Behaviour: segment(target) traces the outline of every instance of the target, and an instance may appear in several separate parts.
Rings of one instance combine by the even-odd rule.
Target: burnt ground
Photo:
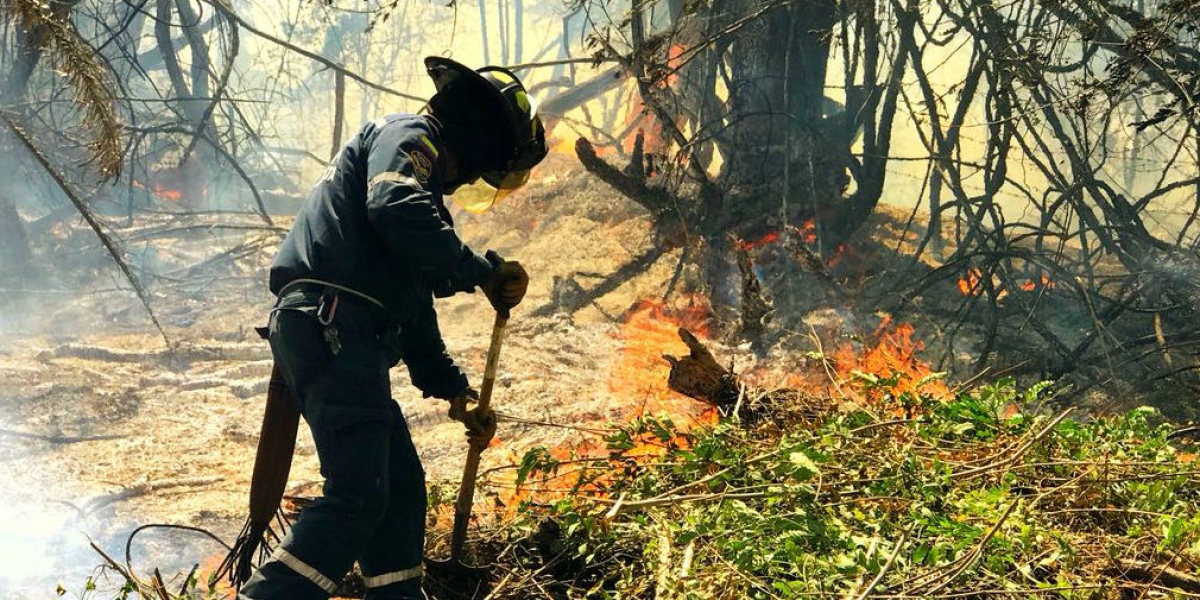
[[[202,526],[228,541],[235,537],[244,512],[270,364],[269,348],[252,329],[264,323],[273,299],[265,289],[265,271],[278,238],[272,233],[212,230],[196,234],[191,222],[159,214],[116,226],[119,236],[128,240],[147,230],[186,226],[183,232],[125,244],[137,264],[168,275],[151,280],[153,303],[172,343],[170,349],[84,230],[55,241],[57,246],[87,245],[88,251],[45,255],[46,264],[63,261],[58,282],[25,293],[24,309],[6,320],[0,347],[0,481],[0,598],[46,598],[58,583],[77,591],[100,559],[87,546],[87,535],[116,556],[123,556],[126,534],[137,525],[162,522]],[[650,245],[649,227],[632,206],[599,183],[552,165],[527,193],[482,216],[462,215],[459,229],[470,244],[522,260],[534,277],[524,311],[516,311],[506,340],[494,404],[499,412],[541,422],[591,427],[622,418],[662,390],[630,394],[628,385],[614,391],[609,380],[622,349],[620,316],[640,298],[661,296],[676,264],[670,255],[592,306],[574,314],[532,318],[522,314],[549,303],[553,278],[577,272],[609,273]],[[466,447],[460,425],[447,419],[443,402],[421,398],[400,367],[393,372],[394,394],[407,416],[431,483],[443,482],[452,493],[460,474]],[[449,349],[474,379],[481,375],[493,315],[481,295],[462,295],[439,303],[440,323]],[[143,571],[161,565],[165,575],[220,552],[219,547],[192,534],[148,531],[134,548],[134,566]],[[557,445],[581,435],[573,429],[506,421],[500,427],[501,445],[484,454],[483,471],[511,465],[532,445]],[[309,494],[320,480],[312,441],[303,426],[289,485],[293,491]],[[246,243],[251,251],[237,259],[217,255]],[[687,399],[672,399],[674,413],[694,409]]]
[[[17,294],[19,308],[0,316],[0,554],[0,598],[45,599],[58,584],[77,592],[100,559],[87,545],[88,536],[119,558],[131,529],[150,522],[199,526],[228,541],[235,537],[243,518],[270,363],[269,348],[252,329],[264,323],[273,299],[265,289],[266,270],[280,237],[247,215],[184,216],[160,212],[112,225],[137,269],[157,275],[146,280],[171,346],[160,336],[88,231],[66,227],[43,233],[47,280]],[[526,190],[484,215],[459,214],[459,231],[475,248],[492,248],[525,264],[533,278],[526,304],[515,312],[502,354],[494,407],[502,414],[499,445],[485,453],[481,470],[494,476],[479,496],[504,493],[503,479],[528,448],[580,440],[585,429],[625,420],[637,410],[667,411],[682,419],[703,407],[666,391],[666,365],[660,354],[686,351],[673,332],[679,323],[655,313],[630,321],[631,310],[664,297],[683,315],[694,314],[691,273],[677,274],[679,251],[663,254],[644,271],[570,316],[546,308],[599,282],[653,247],[650,223],[643,211],[576,167],[572,159],[555,153]],[[912,265],[902,253],[922,232],[904,229],[908,211],[882,210],[831,274],[852,293],[842,300],[821,291],[777,303],[771,351],[715,333],[717,355],[770,388],[805,366],[819,338],[826,347],[863,341],[881,320],[877,303],[859,302],[861,289],[886,298],[889,273],[928,274],[932,265]],[[393,372],[394,394],[407,416],[430,481],[442,496],[451,497],[456,486],[466,449],[460,426],[446,418],[444,402],[421,398],[400,367]],[[480,376],[493,316],[482,296],[462,295],[438,303],[441,327],[450,350],[473,378]],[[970,364],[980,338],[961,332],[947,345],[937,319],[956,310],[962,298],[949,282],[908,304],[909,318],[937,356],[950,357],[938,369]],[[158,565],[168,578],[222,552],[216,544],[194,534],[154,530],[139,537],[133,549],[135,567],[142,573]],[[320,479],[313,444],[302,426],[290,482],[291,493],[313,494]],[[1115,402],[1122,407],[1141,402],[1132,394]],[[213,228],[214,221],[238,228]]]

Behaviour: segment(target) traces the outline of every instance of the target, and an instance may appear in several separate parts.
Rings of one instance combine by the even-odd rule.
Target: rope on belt
[[[386,310],[386,306],[379,300],[371,296],[346,286],[318,279],[304,278],[300,278],[291,281],[285,285],[280,290],[277,296],[282,297],[294,287],[305,284],[309,284],[320,285],[350,294],[368,302],[376,306],[381,309]]]

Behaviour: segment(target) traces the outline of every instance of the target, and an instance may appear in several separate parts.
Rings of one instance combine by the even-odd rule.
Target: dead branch
[[[638,177],[646,171],[642,165],[631,165],[622,170],[612,166],[598,156],[591,142],[581,136],[576,142],[575,149],[576,155],[585,169],[627,197],[657,216],[663,214],[676,204],[664,189],[647,187],[644,175]]]
[[[125,259],[117,245],[104,231],[97,218],[93,215],[91,210],[61,173],[52,166],[47,156],[36,147],[26,133],[6,114],[0,113],[0,117],[39,165],[47,172],[85,220],[99,239],[131,285],[148,314],[152,322],[167,344],[172,344],[153,310],[148,293]]]
[[[1154,565],[1140,561],[1125,559],[1116,559],[1116,566],[1107,570],[1106,574],[1118,578],[1135,582],[1153,584],[1157,583],[1170,588],[1176,588],[1193,593],[1200,593],[1200,578],[1183,572],[1164,565]]]
[[[232,8],[220,0],[210,0],[209,3],[219,12],[231,21],[253,34],[264,39],[319,63],[331,70],[342,73],[347,77],[371,89],[424,104],[426,99],[396,90],[371,81],[356,73],[317,53],[305,49],[258,29],[235,13]]]

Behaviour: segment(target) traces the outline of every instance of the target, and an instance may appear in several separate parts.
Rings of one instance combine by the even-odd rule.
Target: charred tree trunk
[[[709,404],[725,411],[733,409],[740,398],[742,385],[737,375],[717,362],[713,354],[687,329],[679,328],[678,333],[682,341],[688,346],[690,354],[681,358],[667,355],[663,356],[671,365],[668,381],[668,386],[674,391]]]

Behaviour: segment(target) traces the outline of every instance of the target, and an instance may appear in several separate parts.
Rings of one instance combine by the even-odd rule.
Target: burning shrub
[[[822,595],[864,598],[876,595],[933,596],[1052,588],[1064,596],[1110,597],[1163,586],[1195,591],[1196,579],[1186,574],[1200,558],[1200,480],[1166,440],[1170,428],[1152,425],[1150,408],[1082,424],[1058,415],[1033,414],[1044,385],[1021,391],[1009,379],[943,400],[921,391],[900,391],[896,380],[877,382],[895,395],[915,394],[924,409],[910,419],[881,421],[867,411],[831,412],[817,427],[741,427],[728,420],[683,432],[668,419],[642,418],[606,437],[608,456],[590,461],[571,476],[576,485],[526,497],[514,520],[495,524],[492,532],[509,575],[494,591],[494,598],[783,598]],[[561,479],[564,463],[538,450],[521,466],[525,484]],[[654,440],[662,453],[650,459],[638,452],[639,440]]]

